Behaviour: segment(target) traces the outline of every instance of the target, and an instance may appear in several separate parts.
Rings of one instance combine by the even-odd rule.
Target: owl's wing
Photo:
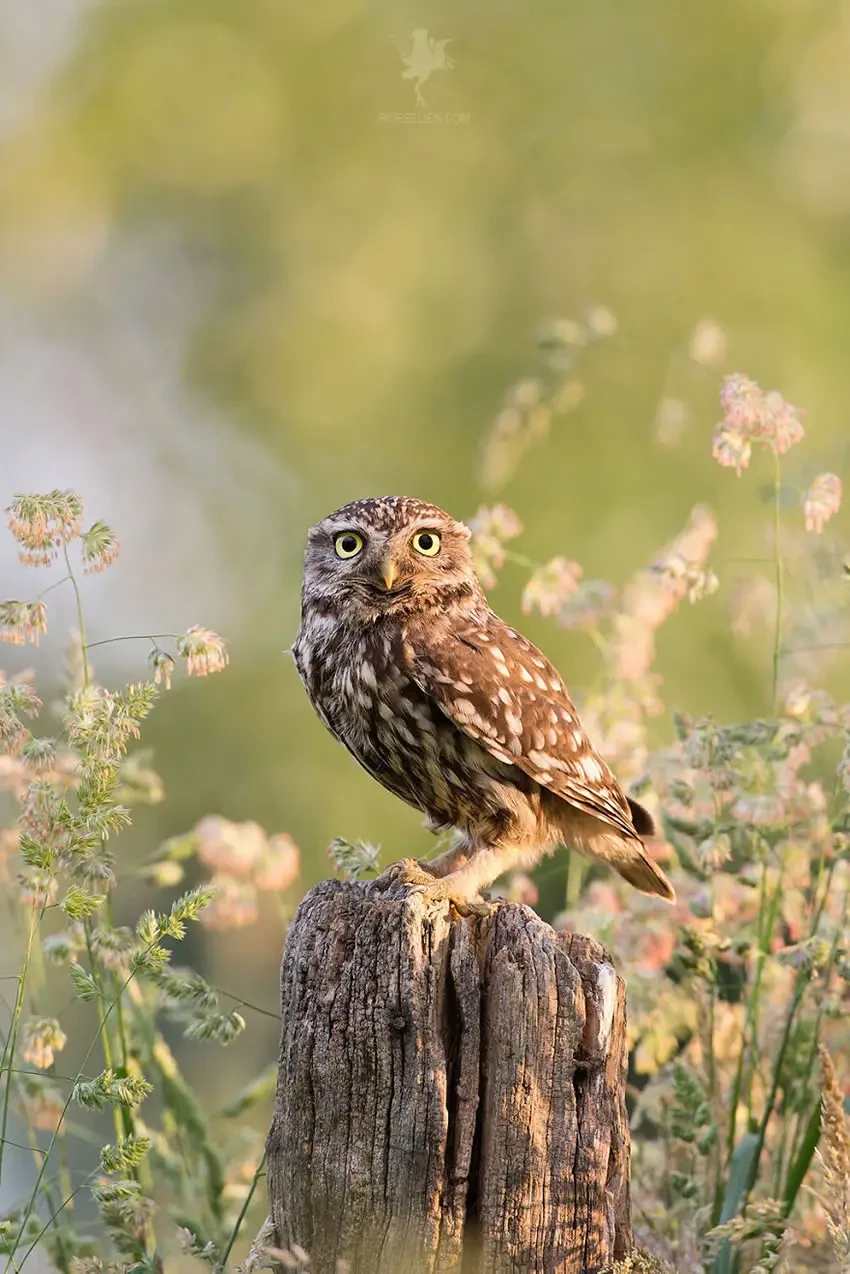
[[[518,767],[529,777],[579,809],[607,823],[628,837],[638,839],[626,798],[606,763],[596,752],[582,730],[578,715],[558,672],[533,644],[490,612],[480,623],[438,631],[420,625],[408,630],[407,654],[415,681],[457,727],[480,743],[493,757]]]

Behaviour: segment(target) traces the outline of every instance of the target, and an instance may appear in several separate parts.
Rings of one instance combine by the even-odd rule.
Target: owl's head
[[[358,500],[339,508],[310,529],[305,557],[304,602],[342,600],[351,616],[370,620],[386,612],[407,613],[429,605],[447,605],[481,596],[469,549],[469,529],[437,506],[406,497],[394,496]]]

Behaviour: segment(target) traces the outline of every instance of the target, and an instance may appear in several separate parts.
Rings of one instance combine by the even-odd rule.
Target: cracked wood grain
[[[418,895],[389,898],[365,884],[326,881],[303,899],[288,936],[282,967],[282,1035],[275,1112],[268,1140],[268,1187],[271,1213],[281,1247],[297,1244],[311,1253],[310,1274],[450,1274],[510,1271],[525,1274],[592,1274],[630,1249],[629,1138],[624,1096],[627,1059],[624,986],[605,952],[590,938],[556,933],[526,906],[502,903],[487,919],[457,917],[445,903],[426,905]]]

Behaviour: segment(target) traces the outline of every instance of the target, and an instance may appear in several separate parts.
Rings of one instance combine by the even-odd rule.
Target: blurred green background
[[[3,492],[74,486],[124,544],[117,566],[86,584],[90,638],[209,625],[231,638],[231,668],[208,682],[181,684],[161,701],[146,732],[168,792],[165,804],[141,811],[121,853],[141,854],[211,811],[290,833],[302,847],[304,888],[329,871],[324,849],[334,834],[379,841],[392,857],[432,848],[418,816],[382,790],[323,732],[283,651],[296,633],[302,547],[307,525],[349,498],[394,492],[436,501],[461,517],[498,498],[515,508],[526,526],[517,548],[540,561],[560,552],[619,584],[680,529],[697,501],[719,513],[718,596],[671,621],[661,638],[661,665],[672,704],[729,715],[766,709],[770,682],[763,638],[733,639],[723,610],[738,557],[765,553],[762,460],[739,481],[709,457],[721,371],[742,370],[806,409],[808,438],[785,468],[800,487],[822,468],[847,474],[850,385],[850,4],[762,0],[673,5],[664,0],[383,4],[330,0],[312,6],[276,0],[122,0],[121,4],[4,0],[0,17],[0,468]],[[494,493],[479,482],[481,448],[510,386],[542,369],[533,333],[548,318],[577,318],[601,304],[616,316],[616,332],[576,360],[584,395]],[[272,913],[259,929],[202,938],[201,965],[274,1007],[280,941]],[[521,620],[578,691],[597,664],[587,639],[533,616]],[[145,644],[126,643],[100,650],[94,666],[105,680],[143,676]],[[42,682],[58,675],[62,632],[73,616],[57,593],[36,665]],[[409,70],[418,29],[446,45],[453,67],[426,66],[418,107]],[[8,536],[0,550],[4,594],[27,596],[46,582],[19,567]],[[508,565],[492,602],[516,622],[524,572]],[[692,332],[707,317],[721,326],[727,350],[693,358]],[[249,1047],[268,1053],[274,1024]],[[142,900],[124,897],[119,908],[134,918]]]

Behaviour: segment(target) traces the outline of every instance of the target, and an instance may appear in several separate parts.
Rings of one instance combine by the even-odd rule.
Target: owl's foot
[[[433,882],[434,876],[417,860],[406,858],[392,864],[373,881],[373,886],[378,888],[382,892],[402,886],[423,886]]]
[[[475,894],[471,896],[455,887],[451,877],[436,878],[417,860],[403,859],[387,868],[372,884],[382,892],[393,893],[414,891],[429,901],[449,901],[460,915],[488,916],[496,904],[484,901]]]

